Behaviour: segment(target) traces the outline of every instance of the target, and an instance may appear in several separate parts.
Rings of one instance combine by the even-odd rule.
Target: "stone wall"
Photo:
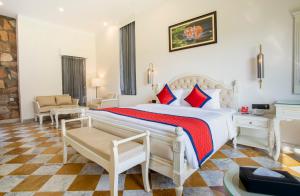
[[[17,54],[16,29],[16,20],[12,18],[5,17],[0,15],[0,120],[15,119],[20,117],[19,109],[19,105],[18,84],[18,77]]]

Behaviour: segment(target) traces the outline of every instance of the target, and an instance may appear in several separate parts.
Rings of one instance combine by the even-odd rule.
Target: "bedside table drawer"
[[[268,120],[258,120],[251,118],[253,119],[241,118],[237,118],[235,121],[236,125],[239,126],[254,127],[268,128]]]

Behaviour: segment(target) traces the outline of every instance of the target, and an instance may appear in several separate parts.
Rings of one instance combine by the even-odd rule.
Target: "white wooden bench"
[[[148,172],[149,166],[150,149],[149,136],[150,135],[148,131],[125,139],[119,137],[111,134],[100,129],[92,128],[91,117],[84,117],[82,118],[67,120],[62,120],[62,127],[64,146],[64,154],[63,161],[65,165],[67,161],[67,145],[71,145],[74,149],[82,155],[98,164],[108,171],[110,180],[111,196],[118,196],[118,175],[123,172],[139,164],[142,164],[142,172],[144,187],[147,192],[150,192],[149,179],[148,181],[149,176]],[[84,127],[66,130],[66,122],[87,121],[87,127]],[[142,144],[133,140],[143,140]]]

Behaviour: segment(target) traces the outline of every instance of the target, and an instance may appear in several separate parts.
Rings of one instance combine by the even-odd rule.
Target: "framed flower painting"
[[[171,52],[184,49],[210,44],[217,43],[217,20],[216,11],[185,21],[174,25],[169,27],[169,51]]]

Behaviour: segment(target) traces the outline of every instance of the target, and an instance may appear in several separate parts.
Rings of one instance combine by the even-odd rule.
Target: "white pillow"
[[[180,105],[183,106],[192,107],[189,103],[184,100],[190,93],[192,90],[193,89],[183,89],[183,93],[180,101]]]
[[[191,91],[191,89],[176,89],[178,90],[173,90],[172,92],[176,97],[177,99],[169,105],[178,106],[184,106],[191,107],[191,105],[187,102],[184,100],[188,95]]]
[[[208,109],[220,109],[220,93],[221,89],[205,89],[207,90],[202,90],[207,94],[212,98],[201,108]],[[189,94],[190,93],[192,89],[176,89],[178,90],[173,90],[172,93],[176,96],[176,100],[169,105],[177,106],[181,106],[192,107],[189,103],[184,100]]]
[[[177,99],[170,104],[168,105],[178,106],[182,105],[180,103],[182,98],[183,92],[184,94],[184,89],[180,89],[176,90],[173,90],[172,92],[176,98]]]
[[[202,91],[206,92],[205,93],[211,97],[211,99],[205,104],[204,105],[202,108],[207,109],[219,109],[221,108],[220,103],[220,93],[221,89],[207,89]]]

